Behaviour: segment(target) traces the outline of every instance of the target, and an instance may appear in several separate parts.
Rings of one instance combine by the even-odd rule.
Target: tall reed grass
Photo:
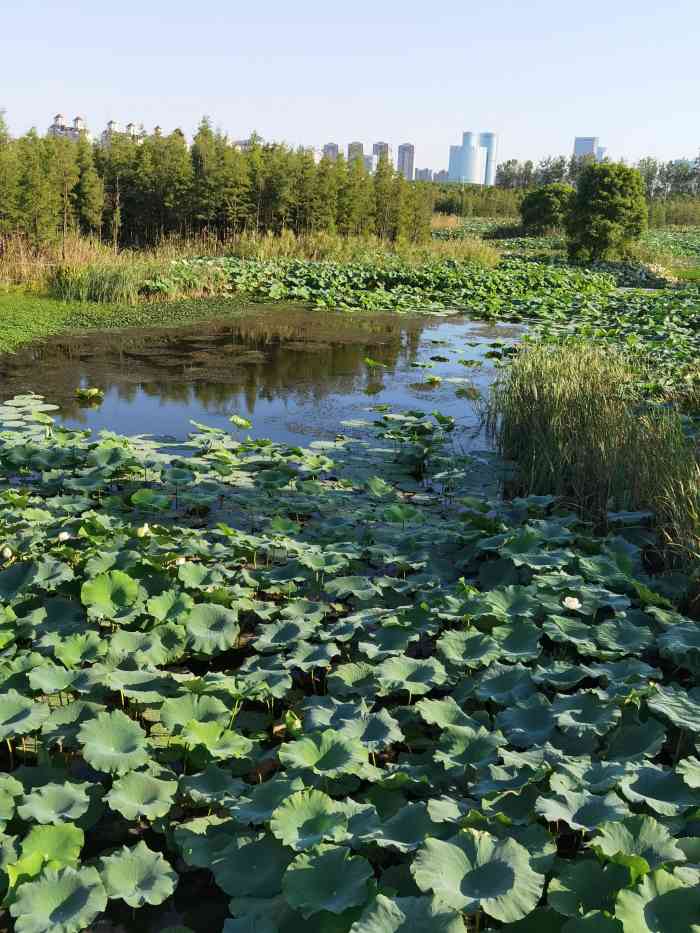
[[[694,445],[685,435],[681,418],[673,408],[651,405],[640,396],[640,373],[624,355],[606,348],[575,341],[559,344],[532,344],[521,351],[493,387],[488,414],[489,430],[501,455],[519,467],[518,492],[526,494],[555,494],[601,530],[606,529],[609,511],[652,511],[666,562],[688,564],[700,557],[700,470]]]

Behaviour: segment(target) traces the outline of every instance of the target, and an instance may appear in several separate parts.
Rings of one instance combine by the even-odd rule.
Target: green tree
[[[571,186],[558,182],[539,187],[526,194],[520,205],[521,224],[527,233],[537,235],[546,234],[563,229],[571,206],[574,190]]]
[[[96,170],[92,147],[85,137],[81,136],[77,144],[76,159],[78,174],[78,180],[73,192],[74,209],[81,232],[88,235],[100,232],[105,199],[103,183]]]
[[[55,239],[61,216],[61,203],[60,188],[51,167],[52,148],[48,140],[41,139],[34,129],[18,140],[18,161],[19,169],[17,185],[17,214],[19,226],[25,232],[33,246],[37,248]]]
[[[4,112],[0,111],[0,235],[12,232],[17,224],[18,199],[19,193],[18,188],[19,168],[17,156],[17,147],[11,139],[4,118]]]
[[[594,163],[586,166],[581,173],[567,222],[567,236],[569,257],[575,260],[590,261],[616,258],[624,254],[629,245],[640,237],[647,224],[647,213],[642,175],[635,169],[620,163]]]

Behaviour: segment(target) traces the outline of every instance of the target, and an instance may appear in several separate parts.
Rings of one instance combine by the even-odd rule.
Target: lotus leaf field
[[[86,929],[165,929],[192,885],[229,908],[217,928],[229,933],[455,933],[479,930],[548,933],[698,933],[700,921],[700,629],[672,608],[673,580],[647,577],[640,555],[647,531],[643,514],[613,514],[614,535],[599,539],[548,496],[502,501],[468,495],[470,475],[484,465],[458,455],[451,443],[452,421],[438,413],[375,411],[373,441],[315,442],[305,449],[245,438],[246,420],[234,417],[230,433],[197,424],[185,450],[164,448],[145,437],[92,436],[54,424],[51,404],[27,394],[0,407],[1,520],[0,735],[4,743],[0,804],[3,901],[17,933],[64,933]]]

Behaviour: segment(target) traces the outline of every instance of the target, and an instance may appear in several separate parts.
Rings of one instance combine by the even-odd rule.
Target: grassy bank
[[[667,560],[689,563],[700,556],[700,471],[693,442],[686,436],[681,418],[674,409],[648,403],[642,390],[647,378],[643,368],[633,366],[628,356],[578,340],[560,345],[533,345],[520,352],[493,388],[490,405],[490,429],[501,455],[517,464],[519,470],[516,484],[518,494],[555,495],[602,531],[608,529],[619,513],[652,513]]]

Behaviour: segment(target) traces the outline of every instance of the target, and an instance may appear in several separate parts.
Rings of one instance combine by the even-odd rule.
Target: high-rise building
[[[324,157],[332,161],[336,161],[338,157],[339,153],[339,148],[338,144],[333,142],[329,142],[324,145],[323,150],[323,157]]]
[[[415,181],[433,181],[433,171],[428,168],[424,169],[416,169],[415,174]]]
[[[415,149],[414,145],[410,143],[404,143],[399,146],[398,151],[398,161],[397,168],[399,173],[407,180],[411,181],[414,177],[414,171]]]
[[[468,131],[463,133],[462,146],[450,146],[448,176],[450,181],[471,184],[491,185],[495,184],[497,152],[497,134],[490,132],[477,134]]]
[[[381,157],[386,158],[390,163],[392,160],[392,152],[389,143],[380,141],[374,143],[372,151],[373,155],[377,157],[378,161]]]
[[[449,181],[449,170],[442,170],[433,174],[433,182],[444,183]]]
[[[376,171],[379,159],[376,154],[368,154],[363,156],[364,167],[369,174],[374,174],[375,170]]]
[[[347,154],[348,162],[352,161],[356,158],[364,158],[364,146],[362,142],[355,141],[349,143],[347,149]]]
[[[596,158],[596,153],[599,146],[599,137],[576,137],[574,143],[574,158],[580,158],[591,157]]]
[[[601,162],[605,160],[607,156],[607,147],[601,146],[596,146],[596,161]]]

